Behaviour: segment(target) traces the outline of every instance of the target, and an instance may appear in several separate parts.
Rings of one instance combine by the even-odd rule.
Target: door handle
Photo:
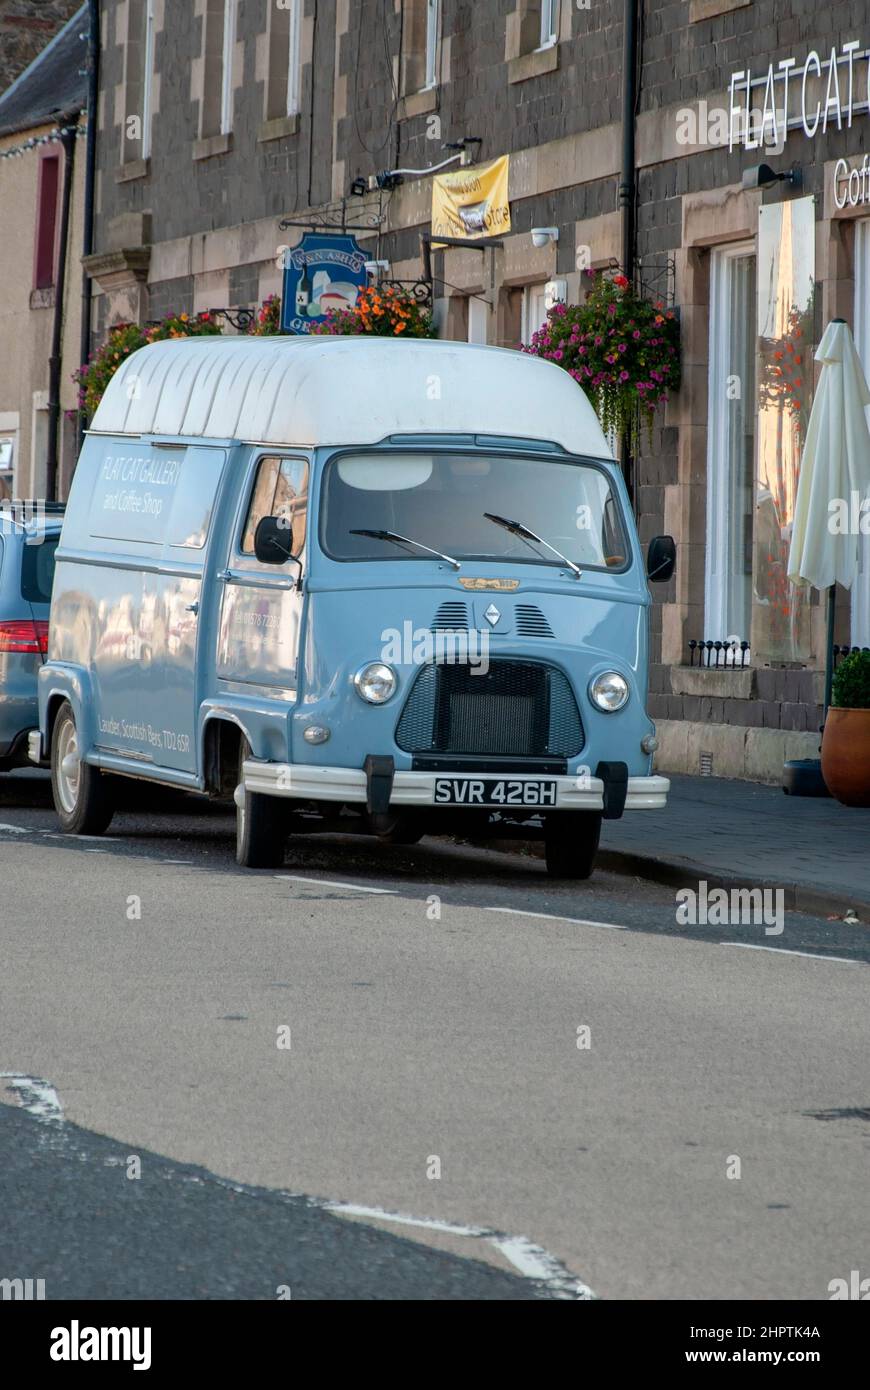
[[[186,606],[185,611],[193,614],[197,615],[199,611],[199,602],[195,602],[191,604]]]

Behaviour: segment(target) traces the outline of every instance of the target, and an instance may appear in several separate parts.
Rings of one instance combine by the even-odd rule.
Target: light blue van
[[[526,354],[456,343],[353,338],[225,338],[159,342],[131,355],[108,385],[76,469],[57,556],[47,661],[39,673],[39,732],[31,738],[31,757],[50,756],[56,813],[67,832],[100,834],[110,822],[117,774],[235,800],[238,862],[257,869],[281,864],[288,836],[318,831],[361,831],[406,844],[426,833],[544,838],[550,874],[583,879],[592,871],[602,818],[666,805],[669,781],[652,773],[655,730],[646,712],[649,578],[667,580],[674,569],[674,543],[668,536],[653,539],[645,565],[622,480],[589,402],[566,372]]]

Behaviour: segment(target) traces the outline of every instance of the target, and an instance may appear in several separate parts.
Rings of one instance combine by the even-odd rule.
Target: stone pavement
[[[621,821],[603,822],[601,866],[632,872],[632,860],[639,875],[684,884],[697,877],[726,886],[783,886],[786,890],[786,906],[807,911],[842,915],[850,905],[863,921],[870,923],[870,809],[846,808],[832,798],[801,798],[785,795],[780,788],[751,782],[665,773],[671,778],[671,792],[667,810],[628,812]]]

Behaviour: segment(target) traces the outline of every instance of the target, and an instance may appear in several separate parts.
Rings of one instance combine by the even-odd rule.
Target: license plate
[[[444,777],[435,779],[434,803],[500,807],[555,807],[557,803],[557,783],[553,780],[536,780],[501,778]]]

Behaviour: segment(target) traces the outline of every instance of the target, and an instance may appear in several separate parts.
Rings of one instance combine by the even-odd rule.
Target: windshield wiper
[[[405,537],[390,530],[376,529],[353,529],[348,533],[391,542],[402,545],[411,546],[442,559],[458,570],[462,567],[457,560],[414,539]]]
[[[573,571],[576,578],[582,577],[582,571],[576,564],[541,537],[518,521],[514,521],[495,514],[485,512],[484,516],[491,521],[524,540],[534,542],[543,546],[561,560]]]

